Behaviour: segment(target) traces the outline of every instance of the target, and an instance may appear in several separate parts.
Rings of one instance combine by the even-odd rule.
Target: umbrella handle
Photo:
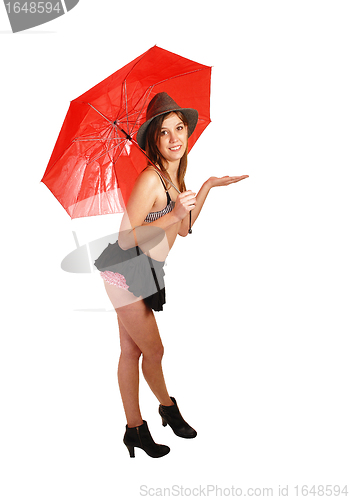
[[[140,255],[139,248],[137,240],[136,232],[135,228],[132,229],[133,233],[135,242],[135,245],[138,257]]]

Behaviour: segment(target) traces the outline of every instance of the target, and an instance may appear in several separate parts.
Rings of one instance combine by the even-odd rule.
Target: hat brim
[[[154,116],[150,119],[143,123],[139,129],[136,138],[137,142],[144,151],[146,147],[146,136],[148,127],[151,122],[158,116],[169,113],[174,112],[182,112],[186,118],[188,123],[188,137],[190,137],[194,130],[197,124],[198,120],[198,111],[194,109],[190,108],[174,108],[158,114]]]

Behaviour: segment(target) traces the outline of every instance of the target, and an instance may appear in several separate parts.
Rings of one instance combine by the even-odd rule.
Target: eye
[[[183,125],[179,125],[177,128],[177,130],[181,130],[179,131],[183,130],[184,126],[183,128]]]
[[[161,130],[160,136],[161,135],[166,135],[167,134],[167,130]]]

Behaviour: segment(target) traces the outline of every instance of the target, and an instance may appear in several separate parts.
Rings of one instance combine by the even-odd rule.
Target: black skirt
[[[138,297],[142,296],[145,303],[152,309],[156,311],[162,311],[166,301],[165,297],[164,268],[164,262],[157,261],[144,254],[138,246],[125,250],[120,247],[118,241],[113,244],[109,244],[99,257],[94,262],[95,267],[101,272],[108,271],[119,273],[124,276],[129,289],[134,295]]]

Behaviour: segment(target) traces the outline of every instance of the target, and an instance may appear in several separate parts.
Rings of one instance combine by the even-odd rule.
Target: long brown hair
[[[169,175],[165,167],[166,161],[159,151],[157,144],[160,137],[162,125],[167,116],[173,113],[177,114],[187,128],[188,123],[186,118],[181,111],[171,111],[154,118],[148,127],[146,138],[146,153],[150,160],[149,165],[155,164],[159,166],[166,178],[170,181]],[[187,168],[187,164],[188,144],[186,150],[180,161],[177,177],[178,185],[179,183],[180,192],[186,191],[185,179],[184,181]]]

